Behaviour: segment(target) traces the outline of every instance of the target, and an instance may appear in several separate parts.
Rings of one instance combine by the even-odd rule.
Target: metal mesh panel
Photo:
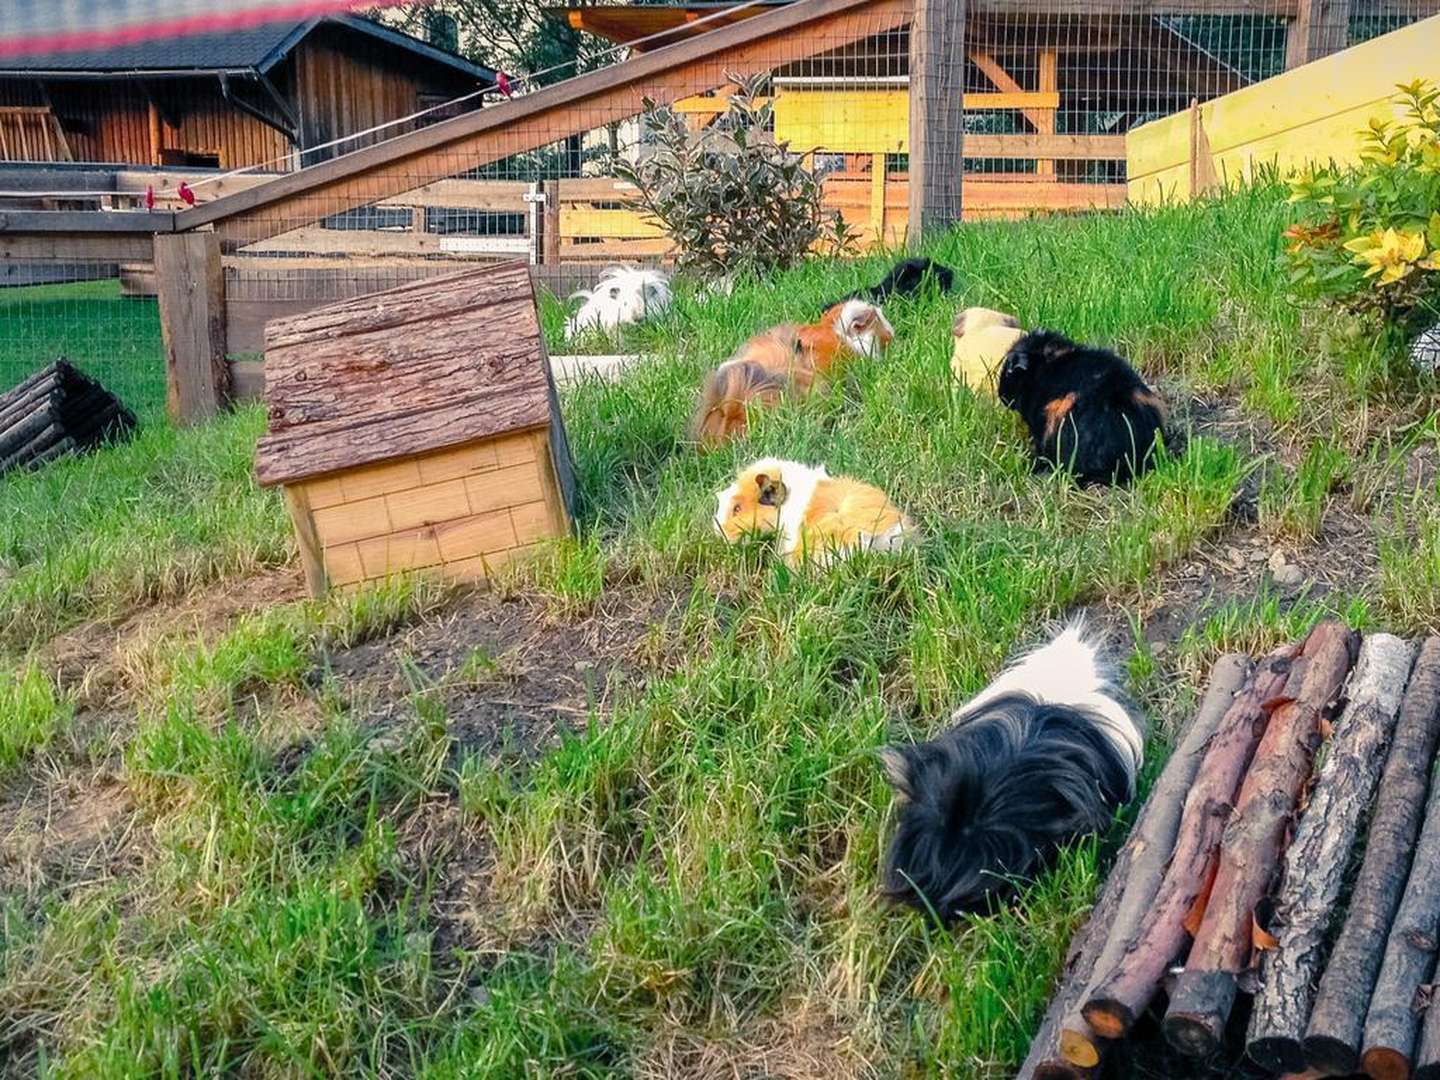
[[[532,262],[541,281],[563,296],[611,263],[662,262],[674,257],[674,240],[638,210],[615,165],[651,154],[664,109],[676,110],[698,139],[723,120],[734,77],[762,74],[774,114],[767,137],[787,144],[823,182],[823,205],[843,216],[862,248],[903,243],[909,223],[914,0],[753,0],[739,4],[604,6],[558,12],[586,42],[580,76],[564,67],[520,76],[360,134],[294,150],[256,170],[109,168],[101,191],[18,193],[0,181],[0,214],[8,208],[92,209],[96,214],[143,206],[147,187],[155,192],[155,214],[175,213],[176,228],[214,228],[223,248],[229,355],[253,358],[267,318],[467,266],[517,258]],[[1436,13],[1436,0],[1173,0],[1169,2],[969,0],[963,42],[943,42],[964,100],[929,115],[942,137],[964,129],[963,161],[930,161],[929,167],[963,173],[967,219],[1114,209],[1126,201],[1126,133],[1140,126]],[[163,378],[153,278],[141,261],[38,258],[34,245],[0,254],[0,389],[61,353],[79,360],[140,407],[156,403]],[[181,197],[182,180],[198,205],[192,210]],[[299,159],[307,168],[276,179]]]

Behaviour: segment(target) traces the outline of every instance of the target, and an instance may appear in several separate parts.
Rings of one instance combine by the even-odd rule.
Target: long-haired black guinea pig
[[[882,750],[885,772],[897,795],[897,820],[884,871],[885,893],[948,922],[963,913],[986,911],[1051,863],[1060,847],[1079,836],[1106,829],[1118,808],[1131,798],[1143,754],[1143,722],[1117,683],[1117,674],[1081,621],[1073,621],[1044,644],[1012,660],[1000,676],[956,713],[952,728],[930,742]]]
[[[1080,484],[1127,482],[1153,465],[1157,439],[1163,436],[1164,420],[1160,399],[1124,359],[1108,350],[1081,345],[1057,333],[1040,330],[1025,335],[1009,349],[1000,370],[997,393],[1002,403],[1020,414],[1030,432],[1036,470],[1069,469]]]
[[[953,291],[955,274],[951,268],[929,258],[917,257],[903,260],[895,264],[878,284],[857,290],[824,306],[826,310],[846,300],[857,299],[881,305],[898,296],[914,296],[920,294],[928,281],[943,294]]]

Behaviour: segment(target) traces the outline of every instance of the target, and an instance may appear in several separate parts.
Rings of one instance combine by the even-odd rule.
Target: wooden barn
[[[95,50],[0,57],[0,162],[85,162],[146,167],[169,166],[230,169],[266,165],[281,172],[335,155],[324,144],[456,99],[495,82],[495,72],[423,41],[356,16],[340,15],[266,23],[225,32],[146,41]],[[338,148],[342,152],[413,128],[415,124],[394,126],[368,140],[353,140]],[[428,121],[480,106],[480,97],[431,115]]]

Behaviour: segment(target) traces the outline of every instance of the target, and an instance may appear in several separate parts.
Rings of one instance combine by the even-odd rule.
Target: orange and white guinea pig
[[[824,467],[767,457],[741,469],[733,483],[717,494],[716,529],[731,544],[749,532],[774,533],[779,554],[792,566],[808,562],[824,567],[859,550],[894,552],[913,542],[917,532],[912,522],[879,488],[848,477],[830,477]]]
[[[1013,316],[989,309],[975,307],[963,310],[957,315],[952,326],[953,345],[951,363],[952,374],[975,392],[996,396],[998,373],[1009,350],[1025,333]]]
[[[805,398],[836,366],[852,356],[875,356],[888,347],[894,332],[880,308],[863,300],[851,299],[831,306],[817,322],[802,326],[787,323],[754,336],[707,378],[691,426],[692,439],[703,447],[714,448],[746,430],[748,406],[773,407],[787,394]]]

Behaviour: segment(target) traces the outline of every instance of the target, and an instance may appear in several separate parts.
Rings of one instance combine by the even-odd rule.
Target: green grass
[[[378,729],[369,700],[326,672],[329,653],[431,615],[446,595],[404,586],[240,614],[218,629],[167,632],[128,653],[124,720],[99,771],[123,789],[140,849],[108,878],[54,881],[0,911],[0,1046],[24,1069],[65,1076],[212,1075],[620,1076],[686,1074],[701,1056],[742,1073],[776,1050],[806,1054],[839,1075],[999,1077],[1022,1056],[1071,932],[1081,920],[1123,829],[1076,846],[1010,910],[941,930],[877,896],[890,796],[874,758],[883,743],[927,736],[1047,619],[1101,601],[1128,612],[1139,631],[1165,569],[1236,524],[1231,505],[1247,482],[1259,486],[1259,532],[1302,546],[1323,540],[1328,515],[1347,498],[1381,514],[1375,588],[1288,600],[1267,594],[1204,608],[1170,651],[1129,653],[1132,687],[1155,713],[1150,777],[1215,654],[1292,638],[1325,613],[1413,632],[1440,613],[1435,481],[1406,485],[1411,454],[1435,443],[1430,391],[1330,316],[1295,306],[1274,257],[1285,208],[1262,190],[1191,209],[968,227],[937,241],[932,252],[960,271],[960,297],[895,302],[896,347],[815,399],[760,416],[742,444],[701,457],[679,444],[699,377],[748,334],[879,276],[885,260],[815,265],[714,298],[682,287],[671,315],[626,340],[658,357],[615,383],[584,383],[564,400],[582,500],[581,534],[502,582],[502,595],[535,597],[553,623],[609,618],[610,604],[654,596],[676,597],[673,615],[623,658],[611,707],[532,761],[453,744],[444,703],[457,693],[484,699],[514,675],[502,650],[472,649],[440,680],[400,656],[410,691]],[[133,444],[0,485],[0,643],[19,658],[1,688],[34,716],[0,743],[0,783],[15,793],[88,762],[62,733],[82,721],[36,649],[73,624],[182,600],[295,557],[281,507],[249,479],[258,410],[181,434],[155,425]],[[1218,434],[1192,434],[1132,489],[1080,491],[1062,477],[1032,475],[1014,417],[950,384],[948,325],[958,302],[992,305],[1125,351],[1165,387],[1186,429],[1193,394],[1231,402],[1269,445],[1263,461]],[[857,558],[825,574],[789,571],[755,546],[725,548],[708,531],[713,493],[745,459],[764,453],[808,459],[882,484],[921,522],[924,543],[899,558]],[[465,875],[464,949],[454,949],[455,898],[435,899],[450,868]],[[560,306],[546,302],[547,333],[558,333]]]
[[[0,393],[62,356],[100,381],[144,419],[159,417],[165,401],[164,356],[157,302],[154,297],[122,297],[118,279],[0,289]]]

